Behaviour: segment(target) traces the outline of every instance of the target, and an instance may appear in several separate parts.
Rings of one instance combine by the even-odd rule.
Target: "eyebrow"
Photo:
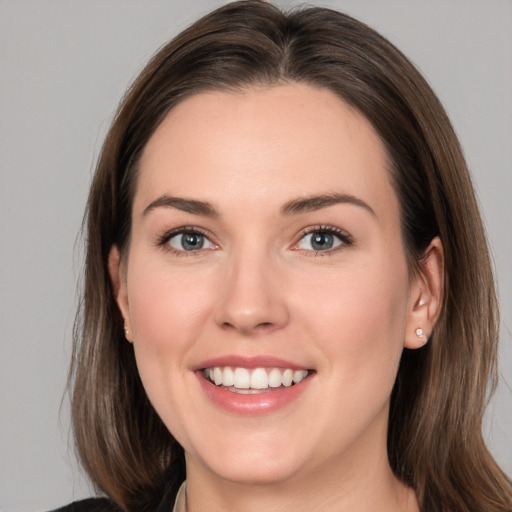
[[[292,215],[315,211],[324,208],[341,203],[344,204],[351,204],[363,208],[376,217],[375,211],[365,202],[361,199],[349,194],[330,193],[328,194],[316,195],[292,200],[286,203],[281,209],[281,213],[284,215]]]
[[[365,209],[374,216],[376,215],[373,209],[364,201],[350,194],[330,193],[325,194],[310,196],[289,201],[281,208],[281,215],[293,215],[310,212],[338,204],[351,204]],[[174,208],[189,213],[208,217],[217,218],[221,216],[217,209],[209,202],[191,199],[176,197],[165,194],[161,196],[149,204],[144,210],[142,215],[145,216],[154,209],[161,207],[167,207]]]
[[[161,207],[170,207],[189,213],[215,218],[220,217],[219,213],[210,203],[203,201],[170,196],[168,195],[163,195],[150,203],[144,210],[142,215],[145,216],[154,209]]]

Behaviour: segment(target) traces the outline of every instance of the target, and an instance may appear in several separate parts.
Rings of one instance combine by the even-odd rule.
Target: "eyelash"
[[[302,249],[306,255],[323,256],[329,256],[343,249],[353,245],[353,239],[349,233],[336,227],[328,225],[317,225],[305,228],[298,234],[298,241],[290,248],[293,250],[302,250],[297,246],[309,235],[315,234],[330,235],[335,237],[341,242],[337,246],[324,250],[313,250]],[[189,234],[198,235],[205,238],[210,243],[215,245],[210,239],[208,235],[199,228],[191,226],[187,226],[173,229],[168,231],[158,238],[157,245],[167,251],[178,256],[192,256],[199,255],[203,249],[187,251],[174,248],[169,243],[172,238],[176,236]]]
[[[300,250],[297,246],[307,235],[317,234],[330,235],[334,236],[340,241],[339,245],[333,248],[321,251],[319,250],[304,250],[306,255],[321,256],[330,256],[338,252],[338,251],[352,246],[354,242],[352,236],[347,232],[339,228],[329,225],[318,225],[305,228],[298,235],[299,239],[291,249]]]
[[[202,249],[187,251],[183,250],[179,250],[170,245],[170,241],[174,236],[190,234],[202,236],[211,243],[210,237],[199,228],[191,226],[186,226],[184,227],[176,228],[169,231],[160,236],[157,242],[157,246],[177,256],[194,256],[199,255]]]

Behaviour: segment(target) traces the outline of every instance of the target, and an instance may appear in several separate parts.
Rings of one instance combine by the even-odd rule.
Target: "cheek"
[[[196,398],[191,393],[190,372],[187,364],[190,352],[208,320],[208,308],[207,303],[211,302],[211,294],[205,291],[204,279],[191,278],[182,272],[171,272],[168,266],[134,254],[128,284],[128,297],[130,318],[136,362],[141,380],[151,403],[163,421],[176,438],[182,440],[186,439],[186,414],[178,415],[175,411],[187,411]]]
[[[151,401],[166,423],[168,422],[168,411],[172,411],[186,396],[187,390],[182,388],[183,377],[189,379],[187,365],[188,355],[208,319],[207,303],[211,301],[210,294],[206,293],[201,279],[191,279],[178,272],[171,272],[168,266],[134,256],[128,283],[128,296],[130,320],[133,336],[133,341],[137,365],[142,382]]]
[[[314,339],[318,339],[320,348],[327,353],[333,372],[347,380],[381,386],[384,379],[392,387],[402,350],[407,316],[407,305],[409,281],[406,263],[398,258],[398,263],[377,265],[363,262],[359,265],[351,265],[349,269],[323,282],[322,286],[309,287],[307,306],[303,302],[303,309],[310,311],[302,316],[311,320],[307,328]]]
[[[156,265],[149,269],[147,265],[138,265],[134,262],[134,270],[130,276],[129,289],[129,303],[130,319],[135,340],[159,352],[165,351],[185,345],[197,336],[198,330],[205,320],[205,313],[211,296],[205,289],[204,282],[201,278],[191,279],[178,272],[170,272],[168,267]]]

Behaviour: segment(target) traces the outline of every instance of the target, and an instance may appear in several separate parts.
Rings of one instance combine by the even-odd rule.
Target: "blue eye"
[[[182,232],[176,234],[168,239],[167,243],[174,249],[181,252],[192,252],[204,249],[210,249],[214,248],[214,244],[205,236],[200,233],[194,232]]]
[[[318,252],[326,252],[337,248],[343,245],[347,246],[352,245],[349,236],[331,229],[318,229],[308,233],[301,238],[295,247],[302,250]]]

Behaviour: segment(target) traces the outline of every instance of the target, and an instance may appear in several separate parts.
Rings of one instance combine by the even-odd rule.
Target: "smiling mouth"
[[[201,370],[204,378],[213,384],[235,393],[246,394],[254,394],[271,391],[296,385],[302,381],[310,374],[311,370],[295,370],[288,368],[265,368],[263,367],[251,369],[240,367],[233,367],[227,366],[223,367],[215,366]]]

